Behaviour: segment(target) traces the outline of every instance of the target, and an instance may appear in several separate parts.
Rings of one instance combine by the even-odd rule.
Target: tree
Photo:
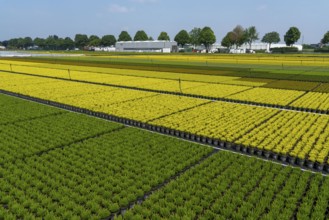
[[[98,36],[94,35],[91,35],[89,38],[89,40],[88,45],[91,46],[100,46],[101,42],[101,40]]]
[[[196,27],[192,29],[189,33],[190,39],[190,43],[194,45],[195,48],[196,46],[201,44],[200,41],[200,34],[202,29],[200,28],[199,28]]]
[[[132,39],[130,35],[129,35],[127,31],[122,31],[119,36],[118,41],[132,41]]]
[[[146,33],[144,32],[146,31],[140,30],[138,31],[137,31],[134,37],[134,41],[147,41],[149,39]]]
[[[45,47],[50,50],[57,50],[59,45],[58,44],[58,39],[59,39],[57,35],[51,35],[47,37],[45,41]]]
[[[273,32],[266,33],[263,37],[261,41],[265,43],[268,43],[269,44],[269,48],[271,48],[271,44],[273,43],[277,43],[281,41],[279,40],[281,40],[278,32],[273,31]]]
[[[328,44],[329,42],[329,31],[327,31],[324,35],[321,41],[322,44]]]
[[[73,49],[75,44],[74,45],[74,41],[69,37],[66,37],[62,42],[61,48],[66,50],[67,49]]]
[[[7,40],[3,41],[2,40],[2,45],[6,47],[8,47],[9,41]]]
[[[251,46],[253,42],[259,39],[259,34],[258,34],[255,26],[252,26],[248,28],[245,31],[245,39],[248,44],[249,44],[249,48],[251,49]]]
[[[153,37],[151,36],[149,36],[148,39],[150,41],[154,41]]]
[[[200,43],[204,45],[206,49],[207,53],[209,50],[210,46],[216,42],[216,37],[212,29],[211,28],[206,26],[206,27],[203,28],[200,33],[200,40],[199,38]]]
[[[80,48],[80,49],[88,45],[89,41],[88,36],[84,34],[76,34],[75,37],[75,39],[74,39],[76,47]]]
[[[11,48],[18,48],[18,38],[13,38],[9,40],[8,43],[8,47]]]
[[[104,35],[101,40],[101,45],[106,46],[111,46],[115,45],[116,41],[116,37],[115,39],[114,35]]]
[[[177,43],[183,47],[184,47],[184,45],[190,42],[190,38],[189,35],[186,30],[181,30],[175,37],[174,39]]]
[[[31,37],[25,37],[23,40],[23,47],[26,49],[29,47],[33,46],[33,41]]]
[[[170,37],[168,36],[167,32],[161,32],[157,39],[160,40],[170,41]]]
[[[301,33],[297,27],[291,27],[286,33],[284,36],[284,41],[285,41],[287,46],[291,46],[292,45],[300,39]]]
[[[42,49],[44,49],[46,45],[45,39],[41,38],[37,38],[39,37],[35,38],[33,42],[34,44],[35,45]]]
[[[237,48],[238,47],[239,47],[246,42],[245,33],[244,29],[241,25],[237,25],[233,30],[231,34],[230,35],[231,40],[233,41]]]
[[[221,45],[225,47],[229,48],[233,47],[231,46],[234,45],[234,41],[232,39],[234,38],[230,35],[233,35],[233,32],[228,32],[224,38],[222,39],[221,44]]]

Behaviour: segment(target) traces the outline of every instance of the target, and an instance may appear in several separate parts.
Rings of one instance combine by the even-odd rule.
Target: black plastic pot
[[[280,159],[282,162],[286,162],[287,158],[287,156],[285,155],[280,155]]]

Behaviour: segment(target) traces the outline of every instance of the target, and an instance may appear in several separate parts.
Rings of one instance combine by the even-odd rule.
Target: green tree
[[[137,31],[134,37],[134,41],[147,41],[149,39],[146,33],[144,32],[146,31],[140,30],[138,31]]]
[[[255,26],[252,26],[248,28],[245,31],[245,39],[248,44],[249,44],[249,48],[251,49],[251,46],[253,42],[259,39],[259,34],[258,34]]]
[[[94,35],[91,35],[89,38],[89,40],[88,45],[91,46],[100,46],[101,44],[101,40],[98,36]]]
[[[228,32],[222,40],[221,43],[221,45],[225,47],[230,48],[234,45],[235,42],[233,41],[234,37],[232,37],[233,33],[234,32]]]
[[[119,36],[118,39],[118,41],[132,41],[132,39],[128,32],[126,31],[122,31]]]
[[[46,49],[53,50],[57,50],[59,45],[58,44],[58,39],[59,39],[57,35],[51,35],[47,37],[45,41],[46,46],[45,44]]]
[[[209,50],[211,45],[215,43],[216,41],[216,37],[212,29],[211,28],[206,26],[207,27],[204,27],[201,31],[200,36],[200,40],[199,40],[201,44],[202,44],[205,46],[207,53]]]
[[[200,41],[200,37],[201,31],[203,29],[199,28],[196,27],[192,29],[189,33],[190,38],[190,42],[194,47],[194,48],[199,45],[201,45]]]
[[[324,35],[322,39],[321,38],[321,43],[324,44],[328,44],[329,42],[329,31],[327,31]]]
[[[269,48],[271,48],[271,44],[273,43],[277,43],[281,41],[279,40],[281,40],[278,32],[273,31],[273,32],[266,33],[263,37],[261,41],[265,43],[268,43],[269,44]]]
[[[61,48],[66,50],[67,49],[73,49],[75,44],[73,40],[69,37],[65,37],[67,38],[63,39],[62,43]]]
[[[81,49],[88,45],[89,41],[88,36],[84,34],[76,34],[74,39],[75,43],[75,46]]]
[[[301,33],[297,27],[290,27],[289,29],[284,36],[284,40],[287,46],[290,46],[297,42],[300,39]]]
[[[167,32],[161,32],[157,39],[160,40],[170,41],[170,37],[168,36]]]
[[[101,40],[101,45],[106,46],[111,46],[115,45],[116,41],[116,39],[114,35],[104,35]]]
[[[23,46],[25,49],[29,47],[33,46],[33,41],[31,37],[25,37],[23,40]]]
[[[13,38],[8,41],[8,46],[10,49],[19,48],[19,39],[17,38]]]
[[[189,35],[186,30],[181,30],[175,37],[174,39],[177,43],[183,47],[188,43],[190,43],[190,39]]]
[[[34,44],[35,45],[39,47],[40,49],[44,49],[46,45],[45,39],[41,38],[37,38],[39,37],[35,38],[33,42]]]
[[[153,37],[151,36],[149,36],[148,39],[150,41],[154,41]]]

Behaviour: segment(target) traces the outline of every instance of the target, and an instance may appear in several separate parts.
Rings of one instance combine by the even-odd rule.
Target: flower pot
[[[288,162],[292,165],[294,165],[296,162],[296,158],[292,156],[289,156],[288,158]]]
[[[286,162],[287,158],[287,156],[285,155],[280,155],[280,159],[282,162]]]
[[[249,154],[253,155],[255,152],[255,148],[251,147],[250,147],[247,149]]]
[[[309,161],[308,159],[307,163],[306,163],[308,168],[312,169],[314,166],[314,162],[313,161]]]
[[[298,158],[297,161],[297,163],[299,166],[303,166],[305,162],[305,160],[300,158]]]
[[[186,139],[190,139],[190,136],[192,136],[188,133],[186,133],[185,136]]]
[[[319,171],[323,171],[324,167],[324,164],[316,163],[316,169]]]
[[[268,158],[269,158],[271,153],[269,151],[265,151],[264,154],[265,157]]]
[[[278,160],[278,154],[277,154],[273,152],[272,151],[271,156],[274,160]]]

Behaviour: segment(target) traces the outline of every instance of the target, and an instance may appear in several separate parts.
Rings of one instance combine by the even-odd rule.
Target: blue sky
[[[100,36],[111,33],[117,37],[122,30],[127,30],[133,38],[137,30],[144,30],[150,36],[156,39],[161,31],[167,31],[172,40],[181,28],[189,31],[194,27],[210,26],[214,31],[219,43],[225,34],[239,24],[245,27],[256,26],[261,38],[266,32],[275,31],[279,32],[282,40],[285,32],[292,26],[298,27],[302,33],[299,43],[317,43],[329,29],[329,0],[248,0],[237,0],[231,1],[221,0],[104,0],[0,0],[1,9],[0,16],[0,41],[12,38],[29,36],[34,37],[44,37],[55,34],[61,37],[69,36],[73,38],[76,33],[81,33],[89,35],[94,34]]]

